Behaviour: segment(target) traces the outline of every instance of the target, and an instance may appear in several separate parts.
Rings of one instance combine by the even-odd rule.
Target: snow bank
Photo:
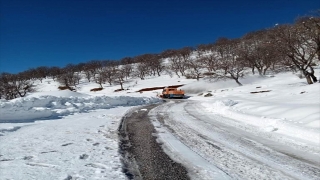
[[[0,101],[0,123],[10,122],[13,123],[31,122],[37,119],[56,118],[60,118],[64,116],[76,113],[89,112],[87,111],[98,109],[107,109],[112,108],[118,106],[133,106],[146,104],[159,102],[161,99],[150,97],[140,97],[118,96],[113,97],[101,96],[92,97],[92,96],[84,97],[80,96],[74,97],[73,96],[69,97],[45,95],[45,96],[20,98],[9,101],[4,100]]]
[[[68,90],[57,90],[53,91],[43,91],[43,92],[41,91],[33,93],[27,96],[29,97],[33,97],[46,96],[51,95],[49,96],[64,97],[89,97],[90,95],[82,93],[70,91]]]
[[[311,142],[315,144],[319,145],[320,140],[319,131],[319,121],[320,115],[318,106],[312,105],[305,105],[305,107],[293,108],[293,105],[288,104],[285,106],[277,104],[268,104],[264,106],[261,102],[251,106],[249,109],[241,110],[241,107],[248,106],[248,104],[253,103],[244,101],[240,102],[229,99],[222,100],[218,100],[211,102],[202,102],[203,109],[208,112],[215,114],[219,114],[225,117],[230,118],[238,122],[241,122],[241,127],[247,127],[242,125],[248,124],[253,126],[258,129],[262,132],[274,132],[285,135],[288,137],[293,137],[304,141],[305,142]],[[229,120],[228,125],[233,124]],[[295,113],[295,111],[299,112],[301,113]],[[238,127],[237,123],[234,124]],[[250,128],[244,128],[247,130]]]

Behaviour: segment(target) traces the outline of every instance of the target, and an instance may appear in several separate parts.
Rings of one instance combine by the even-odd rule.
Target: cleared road
[[[311,146],[289,139],[272,135],[271,132],[262,132],[253,127],[239,123],[235,119],[226,118],[216,114],[212,114],[204,113],[199,102],[186,100],[174,100],[164,104],[152,106],[145,110],[137,110],[135,119],[139,121],[128,121],[127,127],[130,132],[139,129],[148,133],[134,134],[129,135],[128,141],[134,146],[130,149],[139,149],[136,151],[130,151],[139,163],[141,156],[134,154],[140,151],[149,151],[145,149],[152,149],[155,147],[141,143],[142,147],[136,145],[149,138],[155,138],[150,132],[153,126],[144,127],[143,123],[154,122],[159,123],[157,130],[158,134],[165,129],[176,139],[197,156],[203,159],[207,164],[202,169],[206,170],[207,175],[195,172],[194,167],[183,153],[175,152],[170,152],[170,149],[175,148],[179,151],[179,147],[173,147],[175,144],[163,142],[162,146],[170,157],[175,157],[187,170],[193,179],[210,179],[210,171],[217,171],[212,174],[221,174],[219,179],[224,179],[228,178],[235,179],[319,179],[320,175],[319,158],[319,148]],[[150,161],[148,166],[154,171],[158,171],[160,166],[170,167],[166,164],[162,164],[156,167]],[[176,173],[180,179],[185,179],[185,173],[182,169],[181,173]],[[140,172],[144,171],[140,164],[138,168]],[[141,115],[152,109],[147,115]],[[158,156],[156,154],[149,156]],[[155,145],[160,146],[157,142]],[[129,137],[136,136],[136,138]],[[148,140],[147,144],[151,142]]]
[[[120,146],[120,150],[123,156],[124,170],[126,173],[128,178],[138,180],[142,179],[147,180],[160,180],[164,179],[173,180],[188,180],[187,172],[185,168],[180,164],[170,159],[168,155],[164,153],[160,145],[156,142],[156,137],[152,135],[156,132],[148,117],[148,111],[158,105],[150,105],[142,108],[135,109],[126,115],[123,119],[122,126],[119,127],[120,136],[122,139]]]

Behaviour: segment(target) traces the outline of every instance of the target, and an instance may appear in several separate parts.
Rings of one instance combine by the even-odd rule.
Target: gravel
[[[187,174],[186,169],[180,164],[174,161],[166,154],[163,151],[160,144],[156,142],[156,138],[152,134],[156,132],[148,117],[148,111],[159,105],[149,105],[133,110],[124,117],[121,125],[119,128],[119,134],[121,139],[120,148],[120,152],[122,155],[123,168],[123,172],[127,175],[128,179],[141,180],[139,179],[148,180],[155,180],[159,179],[164,180],[164,179],[171,180],[185,180],[190,179]]]

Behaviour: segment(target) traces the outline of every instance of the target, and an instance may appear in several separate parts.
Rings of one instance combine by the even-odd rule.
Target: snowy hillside
[[[142,105],[163,102],[157,95],[161,90],[140,93],[136,91],[144,88],[175,85],[185,85],[180,88],[185,90],[187,97],[186,101],[195,101],[200,102],[205,113],[209,114],[218,114],[224,117],[230,117],[236,120],[245,129],[247,124],[256,127],[256,131],[272,133],[273,137],[290,137],[311,146],[315,147],[314,153],[320,154],[320,136],[320,83],[309,85],[302,79],[291,73],[284,73],[266,77],[248,76],[242,80],[243,86],[239,87],[234,81],[223,81],[213,82],[173,77],[166,75],[138,80],[134,80],[124,85],[125,91],[113,92],[120,87],[104,85],[103,91],[90,92],[90,89],[98,87],[97,84],[84,81],[77,87],[77,92],[57,90],[58,84],[50,79],[45,79],[42,83],[38,82],[37,91],[27,97],[0,101],[0,139],[1,143],[0,160],[0,179],[69,179],[73,178],[86,179],[125,179],[125,175],[121,171],[121,164],[118,145],[117,129],[123,116],[131,108]],[[320,78],[320,71],[318,67],[315,74]]]

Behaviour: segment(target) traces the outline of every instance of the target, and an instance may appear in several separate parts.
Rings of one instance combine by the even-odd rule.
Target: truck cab
[[[185,93],[184,91],[180,89],[179,91],[177,88],[171,88],[167,87],[163,89],[162,93],[162,97],[165,98],[183,98]]]

